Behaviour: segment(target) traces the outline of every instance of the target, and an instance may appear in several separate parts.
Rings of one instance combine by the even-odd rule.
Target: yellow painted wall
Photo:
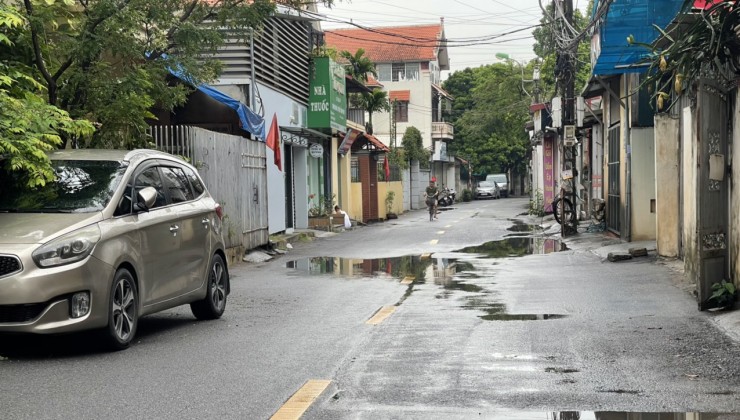
[[[362,188],[362,184],[358,182],[356,183],[350,183],[351,200],[345,208],[349,209],[348,212],[351,218],[355,220],[362,220],[363,211]]]
[[[403,214],[403,184],[399,181],[395,181],[393,182],[378,182],[378,203],[379,209],[378,214],[380,219],[387,219],[385,201],[388,191],[392,191],[396,193],[393,201],[392,212],[398,214]]]

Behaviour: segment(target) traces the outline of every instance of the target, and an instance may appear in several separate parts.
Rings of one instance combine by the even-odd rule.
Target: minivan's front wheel
[[[193,315],[200,320],[208,320],[220,318],[224,312],[229,288],[228,281],[228,272],[224,261],[220,255],[214,254],[207,276],[207,292],[204,299],[190,304]]]
[[[108,325],[105,332],[108,343],[113,350],[121,350],[127,348],[135,335],[138,323],[138,293],[135,281],[130,271],[124,268],[120,268],[116,273],[113,280],[109,301]]]

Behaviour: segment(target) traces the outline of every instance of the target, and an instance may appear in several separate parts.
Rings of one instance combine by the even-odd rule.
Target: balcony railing
[[[451,123],[443,122],[432,122],[432,138],[437,139],[441,139],[452,140],[454,137],[454,128]]]

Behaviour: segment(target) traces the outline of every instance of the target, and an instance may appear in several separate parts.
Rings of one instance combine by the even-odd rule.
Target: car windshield
[[[479,187],[486,188],[490,188],[495,186],[496,185],[492,182],[480,182],[479,185]]]
[[[498,176],[494,176],[493,179],[496,182],[500,184],[502,183],[506,183],[506,177],[502,175]]]
[[[26,185],[26,178],[15,172],[8,173],[4,170],[0,170],[0,175],[5,181],[0,186],[0,211],[9,212],[38,212],[42,213],[67,212],[89,212],[100,211],[107,205],[120,181],[127,165],[118,161],[74,160],[52,160],[52,166],[56,176],[55,180],[39,188],[29,189]]]

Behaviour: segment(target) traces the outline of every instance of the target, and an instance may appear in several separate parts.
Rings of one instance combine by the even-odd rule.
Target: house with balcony
[[[421,132],[424,146],[431,152],[431,161],[414,165],[404,173],[404,209],[422,208],[424,204],[421,193],[430,177],[436,177],[438,184],[458,187],[459,173],[455,158],[447,153],[447,144],[454,139],[454,129],[446,112],[451,109],[451,96],[440,87],[442,70],[450,70],[443,20],[438,24],[394,27],[334,29],[325,31],[326,45],[339,51],[354,52],[361,48],[365,50],[365,55],[375,63],[379,81],[387,92],[392,105],[391,112],[373,114],[373,136],[389,147],[400,147],[403,135],[407,128],[413,126]]]

